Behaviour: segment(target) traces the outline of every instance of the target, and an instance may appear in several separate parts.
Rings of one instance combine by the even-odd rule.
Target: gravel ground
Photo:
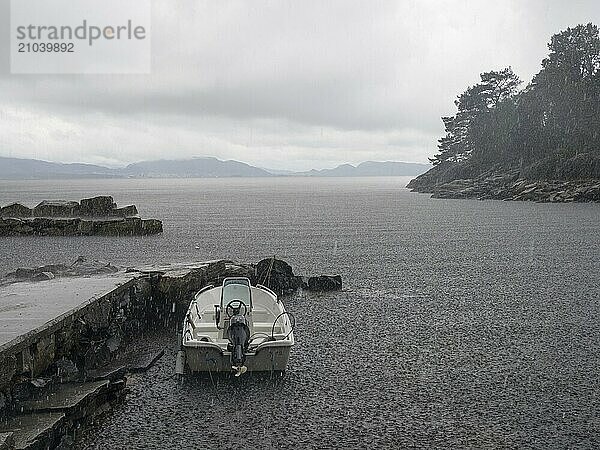
[[[346,289],[338,294],[304,295],[285,300],[287,307],[297,316],[296,340],[288,370],[283,378],[245,376],[240,379],[193,377],[180,386],[174,377],[174,333],[148,338],[147,346],[169,347],[164,357],[152,370],[131,380],[128,400],[77,441],[78,448],[119,449],[146,448],[200,448],[455,447],[596,448],[600,446],[599,394],[600,344],[600,208],[596,205],[555,205],[490,201],[436,200],[402,190],[397,180],[276,180],[141,181],[70,184],[56,189],[54,198],[68,191],[75,198],[99,192],[114,193],[119,203],[136,202],[143,215],[165,218],[165,235],[151,238],[94,239],[86,240],[51,238],[1,241],[0,264],[8,270],[18,265],[51,262],[78,253],[123,264],[230,257],[251,262],[273,253],[289,261],[300,274],[331,272],[343,275]],[[18,188],[33,200],[47,195],[48,186],[29,185]],[[18,187],[3,186],[2,195],[12,200]]]

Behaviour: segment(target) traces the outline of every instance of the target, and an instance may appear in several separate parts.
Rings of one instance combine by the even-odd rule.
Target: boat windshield
[[[240,300],[244,302],[248,307],[252,307],[251,300],[251,293],[249,284],[249,280],[245,279],[232,279],[228,280],[225,280],[223,285],[222,292],[222,303],[223,307],[226,307],[228,303],[234,300]]]

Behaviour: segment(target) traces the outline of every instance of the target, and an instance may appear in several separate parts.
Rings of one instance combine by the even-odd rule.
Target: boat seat
[[[273,315],[268,311],[254,308],[252,311],[252,316],[253,320],[258,321],[265,322],[273,318]]]
[[[201,323],[196,325],[194,332],[195,339],[199,339],[204,336],[208,337],[212,340],[217,340],[222,330],[217,330],[214,323]],[[256,333],[258,332],[265,333],[270,335],[273,328],[273,322],[254,322],[252,328],[252,333]],[[275,335],[284,333],[282,324],[278,322],[275,326],[274,331]]]
[[[218,331],[213,323],[201,323],[197,324],[194,330],[194,338],[199,340],[205,337],[209,339],[209,341],[214,341],[218,339]]]
[[[273,322],[254,322],[253,327],[253,331],[254,333],[258,332],[262,332],[270,334],[273,328]],[[279,334],[283,332],[282,326],[279,322],[275,326],[274,332],[275,334]]]
[[[198,333],[200,331],[205,332],[203,331],[212,332],[210,331],[215,332],[217,331],[216,327],[214,323],[201,323],[196,325],[195,329]]]

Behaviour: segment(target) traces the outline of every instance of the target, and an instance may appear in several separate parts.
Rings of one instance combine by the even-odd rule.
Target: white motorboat
[[[295,320],[292,314],[287,312],[284,306],[273,291],[262,285],[251,286],[249,278],[226,278],[220,287],[208,286],[200,290],[193,299],[184,319],[181,337],[181,349],[177,355],[176,373],[183,375],[187,372],[234,372],[237,377],[247,371],[284,371],[288,363],[291,348],[294,344],[294,333]]]

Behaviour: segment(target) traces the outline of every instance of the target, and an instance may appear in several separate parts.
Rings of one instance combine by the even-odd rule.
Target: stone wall
[[[82,373],[107,363],[115,353],[124,348],[130,340],[156,321],[154,314],[157,309],[153,303],[151,277],[136,277],[100,298],[91,299],[65,315],[54,319],[35,331],[24,335],[0,348],[0,414],[18,406],[18,399],[26,384],[39,376],[51,377],[59,374],[61,365],[75,366]]]

